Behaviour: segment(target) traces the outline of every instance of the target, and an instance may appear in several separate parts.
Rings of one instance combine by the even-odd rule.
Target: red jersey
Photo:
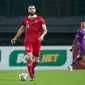
[[[32,42],[38,40],[38,39],[40,36],[42,28],[41,25],[45,24],[45,23],[44,19],[40,16],[38,16],[36,17],[32,19],[31,19],[27,17],[23,19],[22,24],[22,25],[26,27],[25,37],[25,41],[30,42]]]

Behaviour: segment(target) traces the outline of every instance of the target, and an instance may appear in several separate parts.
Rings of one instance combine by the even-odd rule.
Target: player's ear
[[[36,13],[36,9],[35,7],[35,11]]]
[[[82,22],[81,22],[80,26],[81,24],[81,26],[82,28],[84,23]]]

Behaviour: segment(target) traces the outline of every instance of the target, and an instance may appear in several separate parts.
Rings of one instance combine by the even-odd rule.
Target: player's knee
[[[31,53],[27,53],[28,59],[32,60],[32,53],[30,52]]]
[[[37,59],[36,61],[38,64],[39,60],[39,59]]]
[[[82,60],[85,60],[85,55],[83,55],[82,58]]]
[[[39,58],[37,57],[33,60],[37,63],[39,62]]]

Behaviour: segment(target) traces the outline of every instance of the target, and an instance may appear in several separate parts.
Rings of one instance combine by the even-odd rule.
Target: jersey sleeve
[[[41,25],[45,24],[45,22],[43,18],[41,16],[40,23]]]
[[[21,25],[26,26],[25,22],[25,18],[24,20],[23,18],[22,23]]]
[[[80,36],[80,28],[79,31],[78,29],[74,40],[72,45],[74,45],[78,40]]]
[[[76,34],[76,37],[79,37],[81,33],[80,30],[81,29],[79,29]]]

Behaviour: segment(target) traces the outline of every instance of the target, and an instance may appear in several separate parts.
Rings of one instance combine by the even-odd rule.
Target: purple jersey
[[[77,33],[73,42],[73,44],[77,43],[75,42],[78,41],[80,53],[80,55],[84,55],[85,53],[85,29],[79,28],[77,31]]]

